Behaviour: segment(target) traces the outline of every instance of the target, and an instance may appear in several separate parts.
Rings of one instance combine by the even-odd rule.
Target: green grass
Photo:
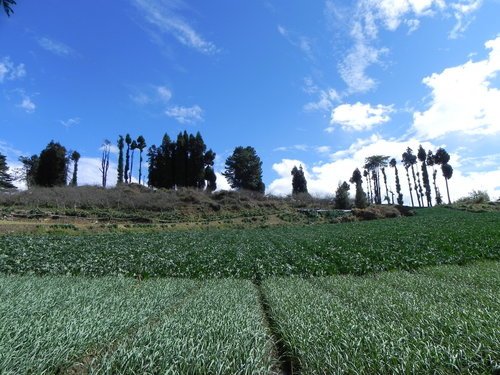
[[[62,274],[96,276],[108,275],[181,277],[185,278],[228,277],[259,279],[271,276],[323,276],[348,273],[359,275],[393,269],[414,269],[422,266],[446,264],[462,264],[481,259],[500,259],[500,213],[486,213],[476,214],[442,208],[419,210],[418,216],[406,218],[327,225],[282,227],[276,228],[232,230],[206,230],[157,233],[116,233],[93,235],[64,236],[52,235],[35,236],[31,235],[0,236],[0,272],[10,274]]]
[[[305,280],[296,278],[277,278],[264,281],[263,286],[275,324],[275,328],[281,337],[295,368],[299,368],[304,374],[381,373],[394,374],[420,373],[449,374],[457,373],[491,374],[494,367],[500,365],[500,262],[490,262],[466,267],[448,266],[423,270],[417,273],[401,272],[389,272],[365,277],[341,276]]]

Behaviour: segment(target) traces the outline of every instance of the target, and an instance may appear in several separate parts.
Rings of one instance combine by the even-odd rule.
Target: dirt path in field
[[[276,374],[283,375],[289,375],[298,374],[300,371],[300,367],[298,361],[288,354],[291,352],[287,347],[279,331],[277,324],[272,315],[269,303],[260,284],[260,280],[254,280],[254,284],[258,292],[258,300],[262,312],[264,323],[273,340],[275,347],[275,357],[277,358],[279,366],[276,370]]]

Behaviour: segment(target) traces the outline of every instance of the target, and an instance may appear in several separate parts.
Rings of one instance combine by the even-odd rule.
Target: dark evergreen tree
[[[210,149],[205,153],[204,158],[204,163],[205,167],[204,178],[207,182],[207,191],[211,192],[215,191],[217,187],[216,182],[216,176],[215,172],[213,168],[214,163],[216,154]]]
[[[129,175],[130,165],[130,145],[131,147],[132,140],[131,136],[128,134],[126,134],[125,141],[126,145],[127,143],[126,155],[125,160],[126,158],[125,164],[124,175],[125,183],[129,183],[130,181]]]
[[[190,187],[194,187],[200,189],[205,188],[205,160],[206,146],[202,137],[198,131],[194,137],[192,134],[189,136],[188,151],[188,157],[187,180],[186,185]]]
[[[348,183],[344,181],[343,183],[339,183],[338,187],[335,194],[335,208],[338,209],[349,209],[351,205],[350,203],[349,194],[350,187]]]
[[[122,184],[124,181],[124,170],[123,159],[124,155],[123,154],[124,144],[124,140],[123,136],[120,135],[118,139],[117,144],[119,152],[118,158],[117,177],[117,184]]]
[[[231,187],[235,189],[244,189],[264,193],[265,189],[265,186],[262,180],[262,163],[254,148],[250,146],[244,147],[240,146],[235,148],[232,155],[227,158],[225,164],[226,168],[222,175],[226,177]]]
[[[24,180],[28,189],[36,185],[36,177],[39,161],[39,155],[33,155],[30,157],[26,157],[22,156],[18,158],[22,165],[20,179]]]
[[[433,185],[434,187],[436,204],[439,205],[442,203],[442,198],[438,187],[436,183],[437,170],[435,168],[435,157],[431,150],[428,151],[427,160],[427,164],[433,168]]]
[[[140,155],[139,166],[139,184],[141,184],[142,174],[142,170],[143,158],[142,154],[147,145],[146,144],[145,138],[141,135],[137,138],[137,147],[139,150]]]
[[[292,194],[294,195],[304,193],[304,194],[308,194],[307,183],[303,169],[301,165],[298,169],[295,165],[291,171],[292,179]]]
[[[441,167],[443,175],[445,179],[447,192],[448,200],[448,204],[451,204],[450,194],[449,193],[448,180],[451,179],[451,178],[453,174],[453,168],[448,164],[446,163],[441,166]]]
[[[447,164],[448,164],[449,160],[450,160],[450,156],[447,151],[443,148],[438,148],[438,149],[435,154],[434,157],[435,164],[440,165],[443,172],[443,177],[444,175],[443,166]],[[448,194],[448,198],[449,204],[451,203],[450,196],[449,198],[448,183],[446,176],[445,179]],[[451,169],[451,174],[453,173],[453,169]],[[446,170],[449,167],[445,167]]]
[[[363,190],[362,185],[363,179],[360,171],[357,167],[353,172],[353,173],[349,181],[351,183],[355,184],[356,188],[355,201],[354,203],[356,208],[360,208],[361,209],[366,207],[367,205],[367,201],[365,192]]]
[[[70,158],[73,163],[73,172],[71,182],[70,184],[73,186],[77,186],[77,180],[78,166],[78,162],[81,156],[77,151],[73,151],[71,154]]]
[[[174,165],[175,143],[172,142],[168,134],[165,134],[162,140],[162,144],[158,147],[154,145],[150,147],[148,152],[149,164],[149,176],[148,184],[153,187],[170,189],[175,187],[175,174]]]
[[[11,6],[16,5],[16,0],[0,0],[0,4],[4,9],[5,13],[10,17],[11,14],[14,13]]]
[[[403,196],[401,192],[401,187],[398,172],[396,159],[394,158],[392,158],[389,164],[395,171],[395,181],[396,185],[397,201],[398,205],[403,205]]]
[[[130,148],[131,152],[130,161],[130,167],[129,178],[129,182],[132,183],[133,169],[134,154],[136,149],[138,148],[136,140],[133,140],[131,143]]]
[[[424,204],[424,194],[421,182],[420,175],[420,173],[417,169],[416,176],[417,180],[418,192],[420,199],[420,201],[422,205],[423,208]]]
[[[67,156],[66,148],[57,142],[51,141],[40,154],[36,171],[35,180],[35,184],[39,186],[49,187],[58,186],[65,186],[67,182],[68,166],[69,159]]]
[[[183,187],[187,186],[188,171],[189,151],[189,138],[188,134],[185,130],[184,133],[179,133],[176,144],[174,156],[175,174],[175,183],[176,187]]]
[[[417,156],[420,161],[421,161],[422,165],[421,164],[422,174],[422,178],[425,190],[425,194],[427,201],[427,205],[428,207],[432,207],[431,187],[427,168],[427,154],[422,145],[420,145],[418,151]]]
[[[412,203],[412,206],[414,206],[414,202],[412,192],[412,188],[410,180],[409,172],[409,168],[411,168],[413,176],[415,192],[418,200],[419,207],[421,207],[420,199],[417,188],[416,175],[415,177],[414,165],[417,161],[417,156],[413,155],[413,151],[412,149],[408,147],[406,151],[402,155],[402,161],[406,170],[407,174],[410,194],[411,199]]]
[[[7,164],[6,158],[7,157],[1,154],[0,155],[0,189],[13,189],[17,188],[13,185],[13,179],[9,172],[9,168]]]

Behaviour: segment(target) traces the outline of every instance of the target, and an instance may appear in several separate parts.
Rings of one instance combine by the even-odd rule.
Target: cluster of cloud
[[[423,17],[430,17],[439,14],[446,16],[453,15],[456,20],[456,24],[449,34],[450,38],[455,38],[465,31],[475,11],[480,8],[482,0],[457,0],[453,1],[435,0],[357,0],[353,8],[344,11],[332,0],[326,0],[326,12],[334,23],[348,24],[350,36],[353,42],[352,48],[348,50],[344,58],[338,65],[338,70],[341,77],[347,85],[347,94],[362,93],[373,89],[377,84],[376,80],[367,74],[367,70],[370,66],[381,62],[381,57],[388,52],[387,48],[376,46],[380,29],[394,32],[403,24],[407,26],[410,32],[416,31],[420,23],[419,19]]]
[[[284,27],[285,26],[279,25],[277,29],[279,34],[285,38],[290,44],[298,48],[305,56],[311,60],[314,60],[312,45],[313,43],[311,39],[305,36],[301,35],[297,35]]]
[[[173,37],[180,43],[199,52],[206,54],[213,54],[218,52],[218,49],[213,42],[208,41],[191,26],[190,23],[179,14],[179,10],[187,7],[182,0],[167,1],[163,0],[131,0],[132,4],[139,10],[146,21],[155,28],[156,32],[163,34],[167,34]]]
[[[267,193],[280,196],[291,194],[292,184],[291,169],[295,166],[302,165],[307,179],[309,192],[316,196],[332,196],[339,182],[349,180],[355,168],[362,170],[366,158],[372,155],[386,155],[396,159],[403,196],[406,204],[410,204],[410,198],[405,169],[400,161],[403,152],[409,147],[416,153],[420,144],[427,150],[435,150],[443,145],[427,142],[420,142],[413,138],[407,140],[385,139],[377,134],[365,139],[360,139],[347,149],[339,151],[330,155],[331,161],[311,166],[298,159],[283,159],[272,167],[278,176],[268,185]],[[452,200],[465,196],[473,190],[486,190],[493,199],[500,196],[500,169],[478,172],[463,173],[463,164],[458,154],[451,154],[451,163],[454,168],[454,173],[450,183],[450,195]],[[394,171],[389,166],[386,170],[389,189],[396,193]],[[438,171],[437,183],[443,197],[446,197],[446,188],[444,180],[440,171]],[[385,195],[385,187],[383,187],[383,195]]]
[[[494,87],[492,82],[497,76],[500,71],[500,35],[497,38],[486,42],[485,46],[489,51],[487,58],[475,62],[469,61],[462,65],[448,68],[439,73],[435,73],[423,79],[423,83],[431,89],[429,108],[422,112],[416,111],[413,116],[413,129],[420,139],[435,139],[451,133],[459,132],[466,135],[491,135],[500,133],[500,90]]]
[[[145,105],[153,103],[158,103],[162,106],[168,106],[164,111],[165,115],[174,119],[181,124],[193,124],[205,121],[204,120],[204,111],[199,105],[185,106],[175,105],[169,104],[173,96],[172,90],[165,86],[161,85],[159,86],[154,86],[148,95],[147,93],[141,92],[136,93],[130,96],[131,100],[140,105]]]
[[[26,73],[25,65],[21,63],[17,64],[12,61],[9,56],[7,56],[0,59],[0,83],[4,82],[4,80],[8,80],[12,81],[25,77]]]
[[[330,127],[325,130],[331,133],[335,128],[336,124],[341,126],[345,130],[359,131],[370,130],[373,126],[385,123],[390,120],[390,113],[393,112],[393,106],[379,105],[374,106],[358,102],[354,104],[342,104],[333,109],[331,115]]]

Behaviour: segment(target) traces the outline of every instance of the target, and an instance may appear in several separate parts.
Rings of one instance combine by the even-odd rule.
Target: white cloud
[[[340,125],[345,130],[361,131],[370,129],[374,126],[388,122],[390,119],[390,113],[393,112],[393,106],[380,105],[373,106],[370,104],[364,104],[360,102],[353,104],[343,104],[338,106],[332,111],[330,125],[326,130],[330,132],[333,131],[336,124]]]
[[[131,100],[140,105],[145,105],[151,102],[151,100],[148,95],[140,92],[136,94],[132,94],[129,96]]]
[[[317,89],[316,93],[317,93],[318,97],[317,101],[310,102],[304,105],[304,111],[329,111],[333,108],[334,104],[340,101],[341,97],[335,89],[329,88],[330,89],[323,90]],[[303,90],[312,90],[314,87],[307,87]]]
[[[435,73],[428,77],[424,78],[423,82],[431,89],[431,101],[427,110],[423,112],[415,112],[413,128],[421,139],[433,139],[441,137],[447,134],[456,132],[471,135],[491,135],[500,133],[500,90],[492,86],[491,81],[496,78],[500,69],[500,36],[485,43],[486,48],[490,50],[488,58],[475,62],[469,61],[462,65],[445,69],[440,73]]]
[[[36,106],[31,99],[32,98],[25,96],[22,101],[18,106],[26,111],[26,113],[32,113],[36,110]]]
[[[219,51],[214,43],[206,40],[185,20],[178,14],[178,9],[184,7],[184,2],[180,0],[171,1],[151,0],[132,0],[132,3],[140,10],[147,22],[153,25],[162,33],[170,34],[179,42],[184,45],[206,54],[213,54]]]
[[[283,152],[292,151],[305,151],[309,150],[309,147],[307,145],[301,144],[297,144],[299,145],[287,146],[283,146],[275,148],[274,151],[279,151]]]
[[[172,94],[171,90],[164,86],[158,86],[157,89],[157,93],[160,98],[163,102],[168,102],[172,98]]]
[[[216,178],[216,183],[217,187],[216,191],[225,190],[232,190],[231,186],[229,184],[226,178],[221,174],[223,172],[215,172]]]
[[[63,57],[75,56],[76,52],[72,48],[61,42],[45,37],[41,37],[37,39],[37,41],[40,47],[58,56]]]
[[[26,75],[25,65],[21,63],[16,65],[8,56],[0,59],[0,84],[5,80],[14,80],[22,78]]]
[[[471,14],[478,10],[482,4],[482,0],[463,0],[456,3],[450,4],[450,6],[453,11],[456,22],[454,28],[450,31],[449,36],[451,39],[455,39],[459,37],[469,26],[473,19],[471,16]]]
[[[70,118],[66,120],[60,120],[60,122],[63,126],[68,128],[77,125],[81,122],[81,119],[78,117],[74,117],[76,118]]]
[[[203,111],[201,107],[197,105],[193,105],[195,106],[189,107],[176,106],[168,108],[165,112],[166,115],[175,119],[182,124],[190,124],[203,121]]]
[[[102,186],[102,174],[100,170],[101,164],[101,158],[81,157],[78,164],[78,185],[95,185]],[[110,161],[109,166],[107,177],[107,187],[111,187],[116,185],[117,179],[117,166],[114,161]]]
[[[305,55],[307,57],[312,60],[314,59],[313,52],[313,41],[307,37],[290,31],[284,27],[279,24],[277,28],[279,34],[283,36],[291,45],[300,49]]]
[[[277,163],[273,164],[273,170],[279,176],[268,185],[267,193],[275,195],[286,195],[291,194],[291,170],[294,165],[302,165],[304,170],[308,185],[308,189],[311,194],[318,196],[332,196],[339,181],[348,181],[354,169],[358,168],[362,169],[366,157],[373,155],[386,155],[396,158],[401,186],[405,203],[409,205],[410,201],[406,172],[400,161],[402,154],[409,146],[416,152],[420,143],[427,150],[435,150],[442,146],[428,142],[419,142],[415,139],[404,140],[384,139],[377,135],[365,139],[360,139],[347,149],[339,151],[331,155],[332,161],[310,167],[301,160],[283,159]],[[455,200],[466,195],[473,190],[487,190],[493,200],[500,196],[500,162],[496,161],[496,167],[489,171],[477,172],[465,172],[461,166],[459,154],[452,154],[450,163],[454,168],[453,178],[449,181],[451,199]],[[396,193],[394,172],[393,168],[387,168],[386,172],[389,189]],[[442,173],[438,171],[437,182],[442,196],[446,197],[446,188]],[[383,195],[385,195],[385,187],[383,184],[382,189]],[[428,171],[432,175],[432,168]],[[434,200],[434,191],[432,195]]]
[[[420,25],[419,18],[433,16],[439,13],[446,17],[451,11],[456,19],[456,24],[450,33],[450,37],[455,37],[466,30],[475,12],[480,8],[482,0],[460,0],[445,2],[445,0],[358,0],[348,14],[339,11],[336,4],[331,1],[326,1],[327,14],[334,17],[335,22],[342,18],[341,23],[348,23],[350,30],[350,35],[353,40],[353,47],[347,51],[346,55],[338,65],[339,73],[346,84],[348,94],[367,92],[375,87],[378,83],[365,72],[370,66],[381,62],[381,56],[387,53],[389,49],[375,47],[380,28],[390,31],[396,31],[402,23],[407,25],[410,33],[415,31]]]

